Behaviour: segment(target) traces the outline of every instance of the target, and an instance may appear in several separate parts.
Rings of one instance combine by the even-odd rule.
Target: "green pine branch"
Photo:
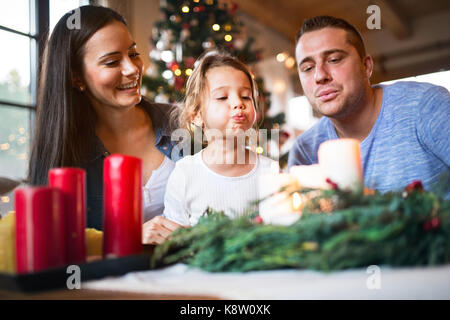
[[[239,272],[285,268],[310,269],[326,271],[365,267],[373,264],[396,266],[424,266],[450,263],[450,201],[444,199],[434,193],[415,191],[368,195],[331,190],[315,191],[317,195],[303,210],[303,216],[299,221],[288,227],[253,223],[252,216],[245,216],[235,219],[230,219],[222,213],[211,210],[200,219],[197,225],[191,228],[177,230],[167,241],[156,247],[152,260],[152,267],[160,267],[179,262],[211,272]],[[331,201],[334,207],[332,212],[319,213],[321,201]]]

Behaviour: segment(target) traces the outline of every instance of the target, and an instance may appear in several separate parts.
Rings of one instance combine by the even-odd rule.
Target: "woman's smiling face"
[[[82,81],[86,87],[87,93],[94,108],[112,107],[113,108],[122,108],[134,106],[140,102],[141,98],[141,84],[143,67],[143,63],[136,49],[136,45],[131,36],[126,26],[117,20],[96,31],[86,43],[84,50],[83,62]]]

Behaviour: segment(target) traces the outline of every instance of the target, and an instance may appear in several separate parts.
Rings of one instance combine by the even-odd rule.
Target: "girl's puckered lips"
[[[240,114],[237,114],[233,116],[232,117],[232,118],[234,121],[239,123],[244,122],[247,120],[246,116],[242,113],[238,113]]]

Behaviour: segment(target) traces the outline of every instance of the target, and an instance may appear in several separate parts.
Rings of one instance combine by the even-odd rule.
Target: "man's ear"
[[[370,55],[366,55],[366,56],[363,60],[364,69],[366,74],[367,79],[369,80],[372,74],[373,70],[374,63],[372,58]]]

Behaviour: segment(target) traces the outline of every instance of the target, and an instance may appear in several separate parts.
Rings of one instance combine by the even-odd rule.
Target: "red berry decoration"
[[[326,182],[330,185],[333,190],[337,190],[338,189],[338,185],[330,179],[328,178],[326,178]]]
[[[439,228],[441,223],[439,218],[435,217],[429,220],[424,223],[424,228],[426,231],[430,231]]]
[[[259,216],[257,216],[253,219],[253,223],[258,224],[262,224],[263,222],[263,221],[262,217],[258,215]]]
[[[431,219],[431,224],[432,228],[438,228],[440,225],[440,219],[436,217],[435,217]]]
[[[423,186],[421,181],[420,180],[416,180],[412,182],[404,189],[409,192],[414,191],[423,191]]]

